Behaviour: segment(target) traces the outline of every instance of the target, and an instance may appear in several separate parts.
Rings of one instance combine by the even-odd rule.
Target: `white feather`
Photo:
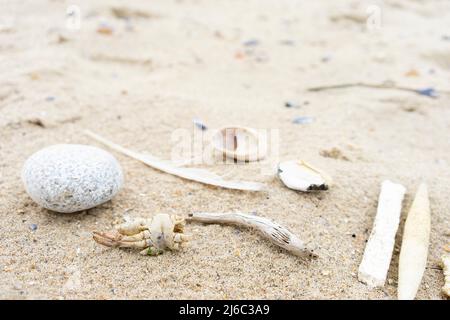
[[[203,169],[193,168],[187,168],[179,167],[169,162],[161,160],[151,155],[139,153],[125,148],[106,139],[88,130],[85,130],[85,134],[114,150],[144,163],[149,166],[158,170],[186,179],[209,185],[230,189],[249,191],[260,191],[265,189],[265,185],[257,182],[243,181],[230,181],[222,179],[221,177],[212,172]]]

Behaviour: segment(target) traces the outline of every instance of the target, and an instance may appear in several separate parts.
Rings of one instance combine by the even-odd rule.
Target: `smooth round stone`
[[[22,178],[26,189],[31,198],[40,205],[52,211],[68,213],[85,210],[94,207],[112,199],[123,185],[123,173],[118,161],[109,153],[96,147],[84,145],[70,144],[59,144],[42,149],[31,156],[25,163],[22,173]]]

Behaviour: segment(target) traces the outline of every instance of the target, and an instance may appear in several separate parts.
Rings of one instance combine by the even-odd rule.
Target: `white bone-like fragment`
[[[398,299],[403,300],[410,300],[414,299],[420,285],[426,266],[428,252],[430,232],[430,207],[427,188],[426,184],[421,184],[419,187],[408,214],[405,224],[399,261],[398,286]]]
[[[385,180],[382,184],[379,198],[377,211],[372,230],[365,249],[362,261],[359,267],[358,279],[371,287],[379,287],[384,285],[389,267],[395,242],[395,237],[399,224],[403,198],[406,190],[404,186]]]

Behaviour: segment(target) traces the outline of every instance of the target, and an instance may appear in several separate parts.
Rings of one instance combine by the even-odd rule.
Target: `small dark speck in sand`
[[[294,46],[295,44],[295,42],[291,40],[281,40],[280,43],[281,45],[290,46]]]
[[[197,119],[193,119],[193,122],[195,126],[199,129],[203,131],[207,130],[207,127],[201,120]]]
[[[330,61],[331,60],[331,56],[329,55],[325,55],[327,56],[323,56],[321,59],[321,62],[324,63],[326,63]]]
[[[243,43],[243,45],[248,47],[255,46],[259,45],[259,41],[255,39],[250,39],[252,40],[248,40]]]
[[[285,102],[284,106],[287,108],[300,108],[300,105],[297,103],[291,102],[287,101],[289,102]]]
[[[435,89],[430,87],[430,88],[419,89],[415,91],[419,94],[433,98],[436,98],[438,96],[436,91]]]

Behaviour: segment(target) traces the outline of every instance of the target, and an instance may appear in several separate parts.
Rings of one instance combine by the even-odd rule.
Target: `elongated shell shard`
[[[409,211],[405,225],[399,261],[398,299],[405,300],[410,300],[414,299],[419,288],[426,265],[428,252],[430,232],[430,208],[427,187],[425,184],[420,184],[414,200]]]
[[[211,142],[215,151],[229,158],[241,161],[257,161],[265,157],[267,152],[267,147],[265,139],[261,139],[261,138],[256,130],[251,128],[236,126],[230,126],[219,129],[213,136]]]
[[[406,189],[401,185],[387,180],[382,183],[381,191],[379,196],[378,207],[371,234],[368,240],[364,253],[362,261],[359,267],[358,279],[372,287],[378,287],[384,285],[391,259],[395,240],[395,236],[399,225],[402,203]]]
[[[331,178],[325,173],[302,160],[298,161],[287,161],[279,163],[278,168],[278,175],[282,182],[289,188],[295,190],[307,192],[309,191],[328,190],[328,189],[332,182]]]
[[[447,253],[442,256],[442,264],[444,275],[444,277],[445,283],[442,289],[442,292],[449,297],[450,297],[450,253]]]

